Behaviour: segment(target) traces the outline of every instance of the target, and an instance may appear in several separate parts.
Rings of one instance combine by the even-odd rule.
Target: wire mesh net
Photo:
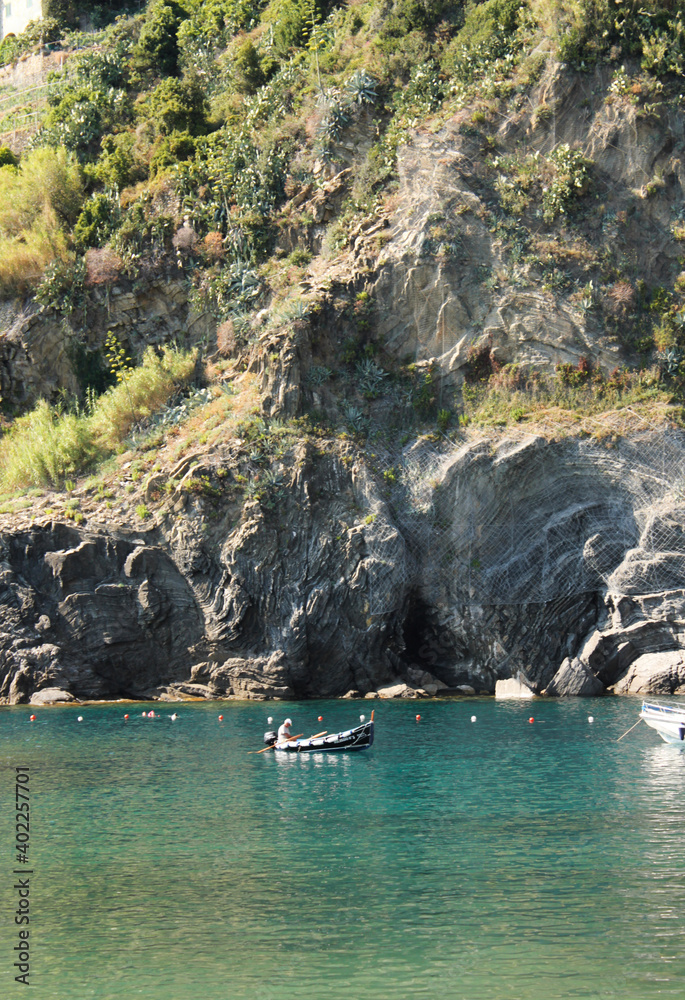
[[[385,571],[369,574],[369,609],[372,616],[396,610],[428,564],[451,576],[462,602],[483,605],[542,603],[601,588],[632,594],[648,594],[685,587],[685,437],[677,431],[621,436],[604,420],[602,435],[582,440],[571,438],[555,443],[522,435],[494,446],[486,441],[457,446],[423,439],[405,452],[373,456],[384,486],[391,521],[399,530],[388,558],[388,531],[377,528],[366,535],[369,559]]]

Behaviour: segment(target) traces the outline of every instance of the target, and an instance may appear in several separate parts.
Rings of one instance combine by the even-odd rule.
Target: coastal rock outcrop
[[[2,631],[0,635],[0,697],[13,704],[55,689],[84,698],[142,695],[149,687],[186,676],[188,649],[202,637],[202,618],[192,591],[165,551],[139,537],[128,538],[72,528],[58,522],[2,539],[0,593]]]
[[[272,501],[245,503],[238,525],[220,520],[209,530],[201,502],[169,510],[147,532],[45,522],[2,535],[0,698],[16,704],[55,687],[77,698],[128,696],[173,699],[183,697],[277,698],[341,696],[348,692],[384,697],[495,690],[497,681],[522,675],[535,693],[588,696],[604,692],[675,692],[685,683],[685,587],[681,586],[685,531],[685,508],[678,502],[663,443],[647,434],[608,449],[601,441],[564,438],[554,442],[534,434],[468,441],[455,449],[411,448],[391,482],[334,445],[301,445]],[[676,435],[670,445],[674,462],[683,443]],[[657,446],[660,468],[650,461]]]
[[[475,126],[484,112],[465,107],[429,128],[413,129],[398,152],[398,189],[382,206],[335,236],[344,252],[321,256],[296,272],[299,290],[282,313],[258,305],[240,337],[221,349],[221,387],[229,395],[236,372],[247,373],[256,387],[222,442],[203,451],[204,431],[146,480],[141,525],[123,501],[119,523],[91,516],[80,526],[49,520],[46,502],[33,520],[5,519],[0,539],[0,700],[13,703],[57,697],[193,697],[274,698],[494,692],[497,682],[523,676],[533,692],[557,696],[680,691],[685,682],[685,572],[684,437],[665,422],[658,431],[639,415],[629,431],[608,412],[574,428],[575,412],[559,427],[553,415],[534,433],[515,423],[507,432],[465,430],[458,396],[470,358],[484,352],[492,375],[508,364],[552,379],[557,364],[575,365],[575,376],[615,369],[645,337],[621,340],[618,329],[639,301],[669,302],[664,320],[681,326],[682,312],[663,292],[681,268],[672,205],[682,200],[684,117],[675,103],[663,104],[658,114],[611,88],[614,69],[599,63],[590,77],[550,61],[498,126],[486,132]],[[162,277],[90,279],[78,348],[96,354],[109,329],[135,354],[173,339],[216,341],[216,320],[193,312],[181,256]],[[72,331],[49,310],[5,302],[0,317],[0,388],[5,402],[19,411],[40,397],[80,387]],[[354,188],[354,162],[375,138],[366,110],[358,119],[361,143],[350,142],[344,170],[323,165],[300,187],[289,177],[289,214],[277,248],[302,262],[321,242]],[[538,201],[509,212],[495,194],[517,165],[532,169],[563,142],[591,160],[596,195],[573,231],[543,218],[543,171],[535,176]],[[588,277],[615,248],[640,261],[640,276],[599,289]],[[289,421],[298,443],[252,450],[248,432],[266,440],[269,421]],[[433,390],[431,435],[418,434],[421,390]],[[234,476],[231,498],[210,478],[222,462],[226,481]],[[450,425],[450,441],[438,432],[440,412]]]

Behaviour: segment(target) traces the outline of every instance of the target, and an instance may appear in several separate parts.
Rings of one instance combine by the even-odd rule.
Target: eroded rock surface
[[[494,690],[498,680],[522,675],[536,694],[594,695],[610,688],[618,692],[675,692],[685,683],[684,507],[663,482],[645,509],[645,492],[628,482],[627,461],[635,477],[635,448],[647,459],[653,438],[611,449],[569,437],[557,442],[523,437],[475,441],[438,453],[426,468],[430,504],[409,464],[393,488],[334,447],[300,446],[277,504],[247,503],[238,524],[206,531],[200,504],[161,519],[153,530],[141,533],[47,523],[3,536],[0,605],[1,698],[14,703],[54,688],[80,698],[130,696],[172,699],[183,697],[281,698],[378,694],[385,697]]]

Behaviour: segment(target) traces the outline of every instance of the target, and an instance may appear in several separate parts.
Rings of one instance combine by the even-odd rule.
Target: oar
[[[275,749],[276,743],[273,744],[266,747],[259,751],[250,751],[247,753],[262,753],[268,751],[266,750]],[[304,735],[302,734],[298,734],[297,736],[293,736],[289,737],[289,740],[294,740]]]

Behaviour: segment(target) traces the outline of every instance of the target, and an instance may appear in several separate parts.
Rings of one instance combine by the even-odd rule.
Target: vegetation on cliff
[[[53,2],[42,26],[43,38],[61,42],[69,57],[50,82],[42,125],[20,157],[0,156],[0,288],[5,296],[27,295],[62,318],[85,343],[91,290],[161,275],[183,276],[194,311],[212,313],[219,329],[211,377],[218,382],[255,363],[270,384],[285,377],[282,358],[287,345],[309,336],[300,429],[360,438],[391,432],[405,443],[419,430],[451,435],[473,421],[504,423],[543,419],[547,408],[596,411],[630,403],[679,421],[685,381],[685,272],[675,250],[662,268],[643,269],[627,231],[638,226],[638,210],[662,200],[659,224],[673,247],[685,237],[685,225],[657,173],[634,193],[634,207],[618,209],[586,149],[546,137],[532,153],[505,132],[530,101],[530,129],[546,129],[560,110],[540,82],[553,63],[575,74],[603,73],[606,105],[639,124],[681,116],[685,6],[605,0],[493,0],[464,4],[430,0],[328,4],[310,0],[153,0],[134,15],[117,5]],[[364,276],[383,266],[388,219],[398,190],[398,155],[416,134],[433,135],[454,121],[474,158],[469,181],[481,201],[478,216],[506,269],[480,264],[482,289],[530,287],[565,300],[612,336],[620,349],[611,372],[586,356],[542,375],[530,364],[505,363],[478,337],[461,369],[464,389],[429,359],[417,365],[387,348]],[[96,416],[116,396],[125,414],[134,376],[107,390],[105,345],[88,346],[92,365],[79,367],[80,393],[72,399],[50,400],[17,420],[3,442],[4,488],[62,482],[123,444],[150,391],[149,413],[168,399],[148,381],[153,356],[140,357],[140,395],[129,409],[136,418],[113,420],[105,438]],[[463,204],[429,215],[418,261],[446,268],[464,260]],[[350,266],[336,305],[324,301],[331,262],[348,253]],[[40,41],[35,23],[22,37],[1,43],[0,58],[7,64]],[[48,458],[31,452],[36,427],[54,453]],[[374,262],[353,258],[363,238]],[[92,34],[75,31],[81,16],[91,18]],[[336,397],[338,419],[319,400]],[[383,410],[390,398],[402,401],[390,418]],[[337,345],[325,333],[332,325],[341,333]]]

